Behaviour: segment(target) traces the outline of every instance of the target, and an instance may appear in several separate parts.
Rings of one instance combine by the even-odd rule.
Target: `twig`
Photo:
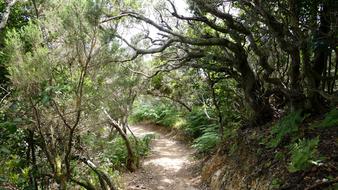
[[[6,98],[12,93],[8,91],[4,88],[0,86],[0,88],[7,92],[7,94],[3,96],[0,102],[0,106]]]

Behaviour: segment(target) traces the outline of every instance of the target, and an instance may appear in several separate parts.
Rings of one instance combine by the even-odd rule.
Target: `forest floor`
[[[123,179],[124,186],[126,190],[201,190],[200,180],[199,171],[200,165],[198,160],[194,159],[193,155],[195,151],[183,143],[174,139],[173,136],[164,130],[160,130],[159,127],[148,125],[135,125],[130,128],[136,136],[141,137],[147,134],[154,134],[155,138],[151,144],[151,150],[148,156],[141,161],[141,167],[136,172],[124,174]]]

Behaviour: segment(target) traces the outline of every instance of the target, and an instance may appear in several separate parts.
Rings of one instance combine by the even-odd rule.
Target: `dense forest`
[[[142,167],[143,159],[151,155],[156,135],[137,135],[132,126],[140,124],[168,131],[194,150],[194,159],[200,163],[192,175],[201,175],[201,183],[193,189],[286,189],[338,189],[338,0],[332,0],[99,0],[0,0],[0,189],[72,189],[105,190],[130,189],[124,182],[124,173],[137,172]],[[184,190],[188,188],[167,187],[168,190]]]

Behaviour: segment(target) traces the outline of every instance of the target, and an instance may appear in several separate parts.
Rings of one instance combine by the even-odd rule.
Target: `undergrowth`
[[[301,111],[292,112],[281,118],[269,128],[266,128],[267,136],[261,136],[253,135],[252,137],[257,138],[257,142],[263,139],[263,148],[274,153],[275,162],[283,163],[286,172],[293,173],[299,173],[311,171],[314,166],[320,167],[329,161],[321,153],[318,146],[322,143],[320,133],[312,133],[317,129],[326,129],[338,126],[338,109],[335,108],[327,113],[321,121],[314,121],[309,115],[305,114]],[[196,149],[202,155],[210,154],[216,147],[222,143],[219,131],[219,123],[213,118],[217,118],[212,110],[204,110],[200,107],[193,108],[191,112],[183,112],[173,107],[162,104],[146,105],[141,108],[137,108],[132,117],[134,122],[138,122],[146,120],[163,126],[170,127],[179,128],[184,134],[192,139],[192,147]],[[230,142],[229,153],[239,151],[236,141],[243,138],[238,133],[241,126],[241,119],[230,113],[225,117],[226,123],[224,129],[223,140]],[[282,181],[275,181],[270,185],[275,188],[283,186]],[[307,134],[310,130],[311,135]]]
[[[211,151],[220,141],[220,135],[218,132],[218,123],[214,120],[210,120],[202,109],[194,108],[191,112],[185,113],[172,106],[162,103],[157,104],[148,104],[141,107],[137,107],[132,115],[129,119],[134,123],[144,121],[148,121],[158,125],[167,127],[176,128],[183,132],[184,135],[193,140],[193,147],[200,153],[207,153]],[[211,110],[208,110],[210,116],[213,117],[213,114]]]
[[[161,104],[157,105],[145,105],[141,107],[138,107],[130,118],[131,122],[135,123],[143,121],[149,121],[156,124],[167,127],[170,127],[174,125],[176,121],[178,121],[180,116],[179,113],[174,107],[165,105],[166,104]]]
[[[299,126],[303,121],[306,117],[301,115],[301,111],[296,111],[298,112],[292,112],[286,116],[284,117],[271,128],[271,133],[272,135],[268,145],[269,148],[275,148],[287,137],[291,138],[292,139],[296,138],[298,136]]]
[[[97,138],[94,134],[87,134],[84,139],[84,143],[88,146],[97,154],[96,158],[98,158],[97,162],[100,162],[100,165],[109,168],[120,169],[125,167],[126,165],[128,153],[125,144],[124,140],[119,136],[112,139]],[[134,137],[130,136],[128,137],[131,144],[137,157],[143,157],[147,155],[150,149],[150,143],[154,136],[150,134],[143,136],[143,138],[139,138],[136,144]]]
[[[318,137],[314,139],[301,139],[297,142],[291,145],[290,147],[290,151],[291,155],[290,162],[288,168],[289,172],[295,172],[299,171],[306,170],[312,165],[314,164],[316,165],[320,165],[322,160],[319,156],[318,150],[317,149],[319,141]]]
[[[287,151],[287,155],[289,155],[288,164],[287,170],[292,173],[301,171],[305,171],[310,170],[311,166],[315,165],[319,166],[323,164],[324,157],[319,154],[318,146],[320,142],[320,135],[315,138],[308,138],[305,134],[300,132],[300,128],[303,127],[302,131],[312,128],[328,128],[333,127],[338,125],[338,109],[335,108],[326,114],[323,120],[319,121],[314,124],[308,123],[304,123],[304,120],[310,115],[302,115],[301,111],[292,112],[280,119],[276,124],[272,126],[271,131],[271,135],[266,143],[267,148],[271,148],[276,150],[275,158],[283,158],[284,156],[282,152],[283,149]]]
[[[200,153],[207,153],[215,147],[220,141],[220,137],[218,133],[213,130],[205,130],[202,135],[194,140],[192,147],[193,147]]]
[[[338,109],[336,108],[334,109],[333,109],[325,115],[325,118],[317,124],[314,124],[313,127],[318,128],[324,128],[324,129],[332,127],[338,127]]]

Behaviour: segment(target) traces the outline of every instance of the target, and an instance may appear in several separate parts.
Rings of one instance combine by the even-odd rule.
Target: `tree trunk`
[[[32,130],[28,130],[28,136],[27,141],[28,145],[27,154],[27,160],[30,165],[31,163],[32,169],[29,174],[30,178],[30,186],[35,188],[37,190],[38,188],[38,186],[36,176],[37,171],[38,171],[36,163],[35,147],[34,136],[34,131]]]
[[[312,87],[313,87],[315,82],[312,74],[310,56],[311,58],[311,54],[309,45],[307,43],[303,43],[301,48],[302,56],[302,64],[303,68],[302,68],[306,82],[305,84],[304,82],[304,89],[306,92],[307,96],[310,96],[312,92],[313,94]],[[305,107],[304,107],[307,111],[311,111],[312,105],[311,101],[308,97],[306,100]]]
[[[138,163],[138,159],[134,153],[134,152],[127,136],[126,133],[124,133],[123,129],[119,126],[117,122],[111,118],[109,114],[108,114],[105,109],[104,111],[107,116],[109,120],[109,124],[117,130],[125,142],[125,143],[127,150],[128,153],[127,164],[126,166],[129,171],[133,172],[137,169]]]
[[[248,104],[250,107],[254,112],[254,117],[253,119],[254,125],[260,125],[264,124],[268,122],[272,119],[273,115],[273,111],[269,103],[267,98],[264,97],[264,95],[260,81],[258,79],[249,65],[248,60],[247,62],[247,57],[244,50],[242,50],[237,52],[237,55],[238,61],[236,65],[238,70],[241,74],[242,75],[242,79],[241,84],[244,91],[245,99]]]
[[[6,3],[4,13],[3,11],[2,16],[0,22],[0,31],[4,28],[5,28],[6,25],[9,18],[11,7],[15,5],[13,4],[15,4],[17,0],[9,0],[5,1]]]
[[[315,45],[313,65],[312,70],[313,76],[312,76],[314,81],[311,87],[311,93],[309,94],[309,98],[311,102],[312,108],[315,112],[315,110],[319,111],[321,110],[323,105],[323,101],[321,97],[319,92],[320,90],[320,86],[323,80],[322,79],[323,74],[325,69],[326,69],[326,65],[328,58],[329,45],[328,41],[328,37],[330,30],[330,23],[328,20],[329,9],[329,5],[327,3],[323,3],[323,8],[320,14],[320,24],[318,30],[314,33],[316,33],[315,40]]]
[[[59,190],[67,190],[67,180],[66,180],[62,177],[60,181],[59,182]]]
[[[216,82],[213,81],[210,73],[208,73],[208,77],[209,81],[208,80],[210,91],[211,89],[212,95],[212,101],[215,107],[217,114],[218,117],[219,131],[222,142],[224,139],[224,126],[223,117],[220,106],[220,102],[221,101],[217,100],[217,96],[215,90],[215,86]]]
[[[334,71],[333,78],[331,86],[331,92],[334,93],[334,91],[336,83],[338,71],[338,49],[337,47],[334,48],[335,50],[334,49],[335,53],[335,67]]]
[[[134,172],[137,168],[137,162],[138,162],[131,145],[127,136],[124,132],[119,126],[114,123],[110,123],[113,127],[117,129],[122,138],[124,139],[128,154],[127,163],[127,165],[126,166],[129,171]]]
[[[301,86],[300,73],[300,51],[298,47],[295,47],[291,53],[291,57],[290,74],[290,103],[291,111],[296,111],[304,108],[304,103],[305,97]]]

